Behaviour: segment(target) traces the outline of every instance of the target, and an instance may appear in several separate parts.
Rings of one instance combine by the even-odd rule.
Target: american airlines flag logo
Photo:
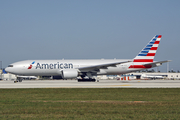
[[[34,61],[33,61],[28,68],[29,69],[31,69],[33,64],[36,62]]]

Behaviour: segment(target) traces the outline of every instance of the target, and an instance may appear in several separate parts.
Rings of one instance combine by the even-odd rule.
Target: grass
[[[152,120],[150,119],[159,120],[175,120],[180,118],[180,89],[147,89],[109,88],[97,89],[99,88],[89,89],[60,89],[0,89],[0,119],[69,119],[76,119],[81,120],[87,119],[102,120],[106,119],[109,120],[129,119],[133,119]]]

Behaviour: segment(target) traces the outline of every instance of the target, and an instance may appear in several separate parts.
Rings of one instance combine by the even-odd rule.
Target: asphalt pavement
[[[79,82],[76,80],[24,80],[21,82],[14,83],[14,81],[0,81],[0,86],[1,90],[3,88],[180,88],[180,80],[133,80],[129,81],[111,80],[99,80],[99,82]]]

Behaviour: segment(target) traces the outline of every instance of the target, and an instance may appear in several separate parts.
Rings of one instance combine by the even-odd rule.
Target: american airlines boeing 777
[[[169,62],[168,60],[166,61],[162,61],[158,62],[154,61],[154,58],[159,45],[161,39],[161,35],[155,35],[150,41],[140,52],[134,59],[110,59],[90,60],[27,60],[14,63],[9,65],[5,70],[10,73],[17,75],[32,76],[60,76],[64,79],[67,79],[81,77],[83,80],[86,76],[90,80],[94,77],[92,76],[101,75],[117,75],[129,73],[145,69],[147,69],[160,66],[162,63]]]

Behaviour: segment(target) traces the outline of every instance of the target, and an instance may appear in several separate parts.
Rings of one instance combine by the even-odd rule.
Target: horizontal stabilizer
[[[150,65],[153,67],[156,67],[162,65],[162,63],[171,62],[171,60],[165,60],[167,61],[162,61],[154,62],[146,64],[142,64],[145,66]]]

